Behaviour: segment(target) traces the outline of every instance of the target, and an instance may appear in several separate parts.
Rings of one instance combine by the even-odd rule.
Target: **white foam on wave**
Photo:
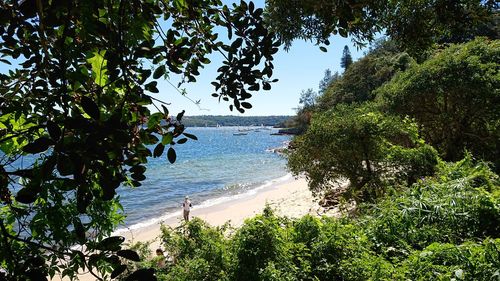
[[[197,208],[205,208],[230,201],[247,197],[254,195],[259,191],[263,189],[286,181],[292,178],[291,174],[286,175],[279,178],[267,181],[260,185],[255,188],[248,190],[244,192],[228,196],[222,196],[206,200],[197,206]]]
[[[206,200],[199,204],[193,207],[193,209],[201,209],[210,207],[216,205],[231,201],[248,197],[252,196],[256,194],[261,190],[265,188],[285,182],[291,179],[292,175],[289,173],[284,176],[274,179],[266,181],[262,184],[254,188],[241,193],[236,194],[227,196],[222,196]],[[159,217],[149,219],[143,222],[137,223],[128,227],[118,229],[114,231],[112,235],[117,235],[128,232],[134,230],[148,227],[166,220],[177,216],[181,216],[181,211],[171,211],[166,213]]]

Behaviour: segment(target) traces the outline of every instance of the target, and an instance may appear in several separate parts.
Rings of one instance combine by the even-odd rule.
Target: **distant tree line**
[[[291,116],[234,116],[228,115],[224,116],[204,115],[199,116],[185,116],[183,120],[183,124],[187,127],[205,127],[228,126],[265,126],[282,127],[282,124]]]

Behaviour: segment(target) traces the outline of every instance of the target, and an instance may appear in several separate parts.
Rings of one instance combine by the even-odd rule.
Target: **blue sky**
[[[211,96],[214,89],[211,83],[217,75],[216,71],[222,64],[222,58],[217,56],[209,57],[212,63],[201,70],[196,82],[181,86],[186,89],[188,99],[180,94],[170,85],[166,82],[159,82],[158,87],[160,91],[158,98],[171,104],[169,108],[170,112],[175,113],[186,109],[186,115],[232,115],[255,116],[278,115],[294,115],[299,103],[300,91],[311,88],[317,92],[319,83],[324,76],[324,71],[329,68],[334,74],[337,70],[341,74],[340,60],[345,44],[349,47],[354,61],[363,55],[364,50],[357,50],[349,39],[338,36],[332,36],[327,53],[320,51],[319,47],[310,42],[300,41],[295,41],[289,51],[285,52],[282,48],[275,56],[274,64],[273,79],[278,78],[278,82],[272,84],[272,90],[256,92],[249,101],[254,107],[242,114],[235,110],[230,112],[229,107],[230,102],[219,101]],[[253,0],[256,7],[264,7],[264,0]],[[229,5],[237,0],[222,0],[225,4]],[[196,101],[200,100],[200,106],[195,105],[190,99]],[[179,81],[173,77],[171,81]]]
[[[212,63],[202,70],[197,82],[185,85],[188,97],[193,100],[202,100],[199,107],[178,92],[166,82],[159,82],[158,87],[160,91],[157,98],[172,103],[169,107],[171,113],[186,110],[186,115],[242,115],[246,116],[285,115],[293,115],[299,102],[300,92],[304,89],[311,88],[317,92],[320,80],[324,77],[324,72],[328,67],[333,73],[337,71],[341,74],[340,60],[345,44],[349,47],[354,61],[363,55],[364,50],[358,50],[352,44],[350,40],[339,36],[331,38],[331,43],[328,47],[328,52],[323,52],[311,42],[295,41],[288,53],[282,49],[275,55],[273,78],[278,78],[279,82],[273,83],[271,91],[262,91],[255,93],[249,101],[254,107],[242,114],[236,111],[231,112],[228,107],[230,103],[222,101],[219,103],[217,98],[210,97],[214,87],[210,83],[217,77],[216,69],[221,66],[221,59],[211,57]]]

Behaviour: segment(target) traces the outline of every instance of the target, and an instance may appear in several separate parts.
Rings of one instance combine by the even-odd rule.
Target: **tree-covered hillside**
[[[235,116],[229,115],[223,116],[204,115],[200,116],[184,116],[183,120],[183,124],[187,127],[205,127],[228,126],[279,126],[285,121],[291,117],[289,116]]]

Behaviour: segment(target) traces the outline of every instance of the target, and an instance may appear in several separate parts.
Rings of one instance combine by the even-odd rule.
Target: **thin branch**
[[[166,105],[171,105],[171,103],[168,103],[158,99],[150,96],[148,94],[147,96],[151,98],[151,99]]]
[[[83,261],[85,265],[89,270],[88,272],[96,278],[98,278],[95,280],[104,280],[104,279],[100,277],[95,273],[94,273],[92,269],[89,265],[86,259],[83,260]]]
[[[168,83],[179,93],[185,98],[192,102],[194,104],[200,109],[198,110],[210,111],[210,109],[202,108],[199,104],[199,103],[190,98],[181,91],[174,85],[169,81],[171,80],[166,79],[167,83]]]
[[[37,243],[32,241],[27,240],[11,235],[7,233],[6,236],[11,239],[14,240],[28,244],[39,248],[47,250],[52,252],[57,253],[62,255],[71,256],[71,253],[61,251],[42,244]]]

